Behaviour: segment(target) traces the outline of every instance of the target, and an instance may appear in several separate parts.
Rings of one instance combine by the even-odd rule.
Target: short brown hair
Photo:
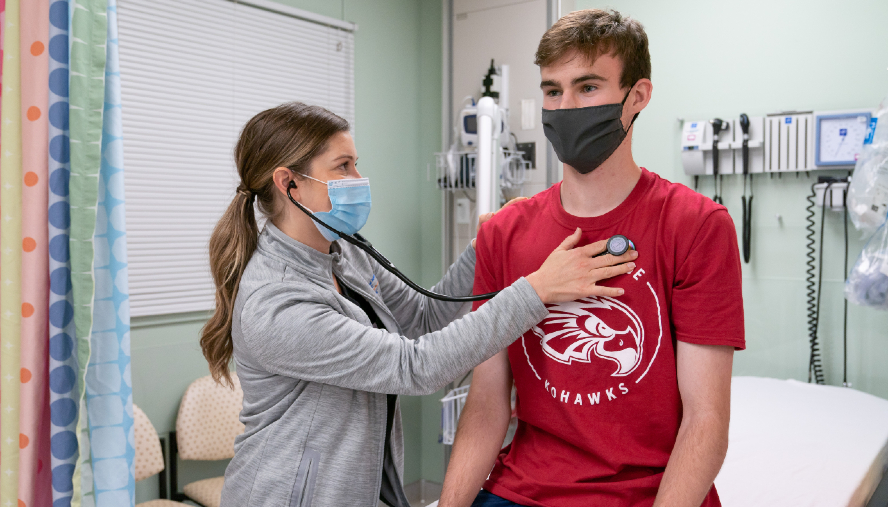
[[[620,82],[621,88],[632,87],[639,79],[651,79],[651,65],[647,36],[641,23],[614,10],[587,9],[573,12],[560,18],[542,37],[535,56],[535,64],[544,67],[554,64],[571,51],[577,51],[591,62],[603,54],[611,54],[619,58],[623,64]]]

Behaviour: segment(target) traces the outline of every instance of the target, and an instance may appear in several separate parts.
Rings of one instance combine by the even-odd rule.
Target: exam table
[[[888,480],[884,473],[888,466],[888,400],[847,388],[812,384],[791,380],[741,376],[732,378],[730,441],[725,461],[715,482],[723,507],[877,507],[875,503],[867,503],[882,481],[878,497],[888,488]]]
[[[888,464],[888,400],[847,388],[803,383],[799,381],[752,377],[734,377],[732,381],[730,440],[728,452],[715,484],[724,507],[743,507],[747,506],[864,507],[876,489]]]

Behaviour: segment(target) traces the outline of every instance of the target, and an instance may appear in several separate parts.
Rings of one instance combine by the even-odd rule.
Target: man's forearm
[[[489,474],[501,449],[509,423],[510,411],[508,404],[504,407],[486,405],[482,400],[472,399],[470,394],[461,416],[445,479],[439,507],[462,507],[471,505]]]
[[[728,420],[717,414],[689,419],[684,419],[678,433],[675,445],[665,471],[655,502],[653,507],[699,507],[704,500],[724,460],[728,445]]]

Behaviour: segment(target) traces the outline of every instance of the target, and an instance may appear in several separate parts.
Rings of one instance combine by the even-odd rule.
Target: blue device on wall
[[[849,111],[839,113],[816,115],[815,120],[816,129],[815,136],[815,165],[819,167],[840,166],[854,166],[861,150],[868,131],[872,115],[870,111]]]

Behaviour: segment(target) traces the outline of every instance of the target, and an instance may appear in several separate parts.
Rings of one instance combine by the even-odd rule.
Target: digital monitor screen
[[[469,134],[477,134],[477,115],[468,115],[464,117],[464,131]]]

